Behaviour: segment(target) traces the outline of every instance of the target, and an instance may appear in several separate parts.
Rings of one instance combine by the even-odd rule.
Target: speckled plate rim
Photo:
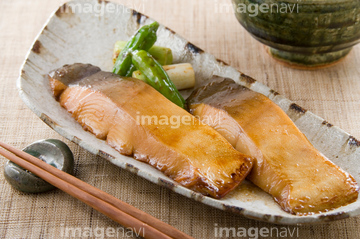
[[[216,208],[232,212],[253,219],[280,224],[299,224],[327,222],[359,215],[360,211],[360,200],[346,206],[324,213],[306,216],[296,216],[283,212],[279,207],[266,209],[266,205],[260,200],[241,201],[235,198],[228,196],[221,200],[217,200],[192,191],[178,184],[150,166],[120,154],[105,143],[82,129],[52,97],[43,77],[49,71],[68,63],[65,58],[81,62],[81,60],[100,66],[104,69],[110,70],[111,62],[104,64],[104,60],[112,55],[102,55],[103,48],[90,55],[82,56],[69,51],[67,56],[55,47],[62,44],[58,32],[64,34],[79,26],[89,26],[80,24],[92,24],[89,28],[93,31],[101,31],[97,26],[109,27],[103,32],[112,44],[104,49],[111,52],[113,44],[116,40],[130,36],[140,25],[147,24],[153,20],[134,10],[121,6],[128,11],[118,15],[93,16],[88,13],[68,13],[64,11],[72,4],[82,3],[99,4],[98,1],[92,0],[87,1],[75,0],[64,4],[52,14],[35,40],[27,55],[20,72],[20,76],[17,81],[17,87],[21,98],[28,107],[49,126],[61,135],[79,145],[90,152],[98,155],[108,160],[115,165],[130,171],[152,182],[170,189],[180,194]],[[360,142],[347,133],[282,96],[275,91],[247,76],[189,42],[164,25],[159,28],[159,38],[157,44],[172,48],[175,62],[191,62],[196,72],[197,84],[203,84],[214,75],[231,78],[238,83],[267,96],[282,108],[315,146],[323,153],[344,169],[352,174],[359,183],[360,175],[359,169],[360,147]],[[125,36],[113,36],[119,29],[113,28],[113,34],[109,32],[113,17],[122,22],[126,23]],[[182,92],[186,97],[191,92]],[[100,1],[101,4],[115,4]],[[89,34],[85,28],[83,35]],[[97,39],[96,35],[91,35],[95,38],[94,45]],[[67,25],[73,20],[74,25]],[[51,45],[56,48],[46,48]],[[90,23],[84,23],[84,19]]]

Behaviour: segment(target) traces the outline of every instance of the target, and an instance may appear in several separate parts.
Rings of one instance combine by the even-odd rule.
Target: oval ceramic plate
[[[142,25],[154,21],[146,16],[120,5],[103,1],[86,1],[76,0],[65,4],[52,14],[44,28],[38,36],[30,50],[22,68],[17,84],[21,98],[43,121],[60,134],[94,154],[98,154],[118,166],[126,169],[154,183],[167,187],[180,194],[216,208],[233,212],[254,219],[283,224],[310,223],[330,221],[360,215],[360,199],[351,204],[326,213],[307,216],[295,216],[282,211],[274,201],[271,196],[246,181],[224,198],[219,200],[204,196],[181,186],[150,166],[120,154],[103,141],[98,139],[90,133],[85,131],[53,97],[48,84],[44,77],[48,72],[64,65],[78,62],[83,63],[90,63],[100,67],[107,72],[112,70],[112,52],[114,44],[117,40],[126,40]],[[317,148],[334,162],[350,173],[360,182],[360,142],[345,132],[302,108],[264,85],[245,75],[218,59],[195,46],[165,26],[161,26],[158,32],[158,40],[156,44],[172,48],[175,62],[188,62],[192,64],[196,73],[197,85],[203,84],[214,75],[231,78],[240,84],[248,87],[267,96],[282,108],[291,118],[300,129]],[[191,92],[183,92],[185,97]]]

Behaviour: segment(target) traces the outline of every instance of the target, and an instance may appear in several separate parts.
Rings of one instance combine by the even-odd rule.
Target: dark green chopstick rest
[[[59,140],[55,139],[47,139],[34,142],[22,150],[28,153],[57,168],[61,170],[70,174],[73,174],[74,162],[73,154],[67,145],[63,142]],[[4,172],[5,178],[11,186],[12,185],[15,189],[23,192],[32,193],[36,193],[45,192],[56,188],[34,174],[26,170],[14,163],[8,160],[4,168]]]

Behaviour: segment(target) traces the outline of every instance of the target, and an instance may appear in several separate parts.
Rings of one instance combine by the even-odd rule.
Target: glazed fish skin
[[[76,120],[87,130],[104,140],[122,154],[132,156],[136,159],[147,163],[160,170],[173,179],[188,188],[216,198],[221,198],[238,185],[250,172],[252,165],[252,158],[248,157],[234,149],[222,136],[210,127],[202,123],[186,111],[169,101],[154,89],[145,83],[137,79],[120,77],[108,72],[99,71],[82,64],[78,64],[64,67],[67,69],[58,69],[57,72],[66,72],[74,77],[69,81],[60,82],[64,76],[59,77],[53,73],[49,73],[49,81],[54,82],[52,91],[57,93],[60,104],[71,113]],[[168,124],[153,124],[141,122],[141,116],[155,116],[159,118],[184,117],[189,119],[187,124],[180,124],[178,128]],[[86,68],[94,70],[93,74],[83,74]]]
[[[284,210],[294,214],[303,215],[327,211],[356,201],[359,189],[353,177],[334,164],[312,146],[305,136],[295,125],[287,115],[278,106],[265,96],[237,84],[229,79],[217,79],[216,81],[195,91],[188,99],[189,106],[193,114],[199,117],[221,118],[216,122],[210,122],[212,127],[224,136],[235,147],[240,151],[256,158],[252,171],[248,177],[251,181],[265,191],[272,195]]]
[[[76,64],[68,65],[64,65],[64,66],[49,73],[48,78],[51,90],[55,97],[58,99],[62,92],[66,89],[69,84],[77,82],[74,79],[80,80],[97,72],[101,71],[102,70],[98,67],[88,64],[74,63]]]

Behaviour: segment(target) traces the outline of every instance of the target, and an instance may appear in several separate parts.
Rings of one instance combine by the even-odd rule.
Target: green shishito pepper
[[[146,79],[146,82],[162,94],[168,99],[174,103],[182,108],[185,108],[185,101],[171,80],[166,72],[158,62],[147,52],[142,50],[132,52],[132,62],[135,67],[142,72]]]
[[[153,46],[157,39],[156,33],[159,27],[159,23],[153,22],[152,24],[146,25],[141,28],[134,34],[120,53],[117,59],[113,68],[113,73],[122,76],[131,76],[136,69],[134,65],[132,65],[132,59],[131,55],[133,51],[139,50],[143,50],[147,51]]]

